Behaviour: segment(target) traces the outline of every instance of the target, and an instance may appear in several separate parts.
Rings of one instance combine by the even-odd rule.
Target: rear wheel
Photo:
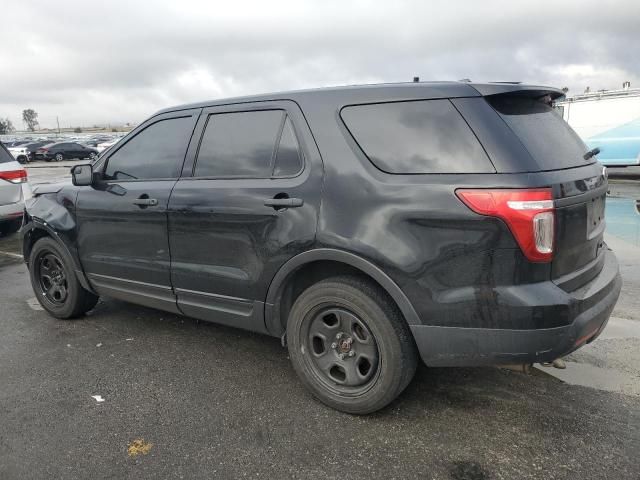
[[[31,281],[33,289],[39,302],[49,313],[58,318],[65,319],[77,317],[92,309],[98,301],[98,297],[82,287],[78,281],[73,268],[71,260],[66,253],[53,239],[45,237],[37,241],[32,249],[29,260],[29,268]]]
[[[406,387],[414,375],[417,365],[417,350],[409,329],[394,303],[380,287],[364,279],[352,276],[344,276],[324,280],[310,287],[299,296],[291,310],[287,326],[287,337],[290,357],[294,368],[304,384],[317,399],[334,408],[348,413],[365,414],[381,409],[397,397]]]
[[[91,160],[95,160],[97,158],[98,154],[94,152],[91,152],[89,156],[89,157]]]
[[[61,153],[57,153],[55,156],[55,160],[58,162],[63,161],[64,159],[64,155]]]

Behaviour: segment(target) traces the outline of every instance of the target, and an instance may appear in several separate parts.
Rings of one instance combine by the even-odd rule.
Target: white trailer
[[[563,117],[578,134],[590,149],[599,147],[601,151],[597,158],[602,163],[607,166],[623,166],[640,165],[640,88],[631,89],[629,83],[625,82],[623,90],[604,90],[571,96],[556,103],[556,107]]]

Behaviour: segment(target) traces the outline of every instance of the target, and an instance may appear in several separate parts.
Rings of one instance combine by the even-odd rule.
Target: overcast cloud
[[[21,110],[31,107],[40,113],[41,126],[52,127],[58,114],[62,126],[138,122],[162,107],[193,101],[281,90],[358,83],[406,81],[418,74],[423,80],[455,80],[468,77],[476,81],[504,80],[566,86],[576,94],[589,85],[591,89],[619,88],[625,79],[640,87],[640,4],[639,0],[613,1],[428,1],[249,1],[231,0],[226,2],[185,0],[175,1],[64,1],[10,0],[3,2],[0,57],[0,117],[7,116],[21,129]]]

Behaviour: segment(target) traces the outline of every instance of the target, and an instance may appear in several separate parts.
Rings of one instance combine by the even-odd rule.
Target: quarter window
[[[273,175],[277,177],[282,176],[290,176],[294,175],[300,171],[302,167],[299,145],[294,132],[291,120],[287,117],[284,124],[276,156]]]
[[[14,160],[13,156],[7,151],[4,145],[0,142],[0,163],[4,163],[13,162]]]
[[[144,129],[115,152],[108,160],[105,172],[105,179],[130,180],[135,180],[169,178],[176,178],[182,165],[193,128],[192,116],[162,120],[152,124]]]
[[[347,107],[342,110],[341,116],[347,127],[370,161],[381,170],[395,174],[450,173],[491,173],[495,171],[481,145],[467,124],[448,99],[430,100],[363,105]]]

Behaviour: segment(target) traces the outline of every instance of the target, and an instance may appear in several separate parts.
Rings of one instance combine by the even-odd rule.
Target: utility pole
[[[56,118],[58,131],[58,135],[60,135],[60,130],[59,119],[57,115]]]

